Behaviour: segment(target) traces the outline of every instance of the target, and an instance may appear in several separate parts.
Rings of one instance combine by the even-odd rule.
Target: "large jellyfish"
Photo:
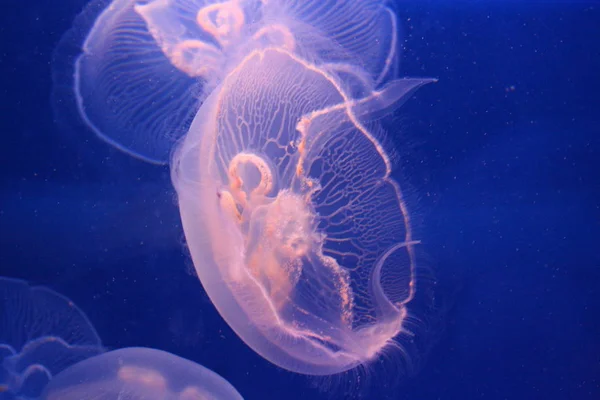
[[[394,339],[408,332],[408,306],[417,288],[415,252],[408,209],[399,183],[394,179],[380,120],[392,112],[416,90],[434,79],[397,78],[396,17],[383,0],[150,0],[144,1],[116,0],[96,19],[76,62],[75,91],[81,115],[98,134],[128,153],[153,161],[166,161],[173,142],[181,137],[170,166],[187,241],[199,278],[216,308],[243,341],[269,361],[288,370],[311,375],[336,374],[377,359],[388,347],[403,346]]]
[[[265,28],[280,38],[246,43],[247,52],[237,58],[220,83],[200,108],[172,163],[173,182],[176,188],[187,242],[199,277],[219,312],[245,343],[271,362],[291,371],[314,375],[338,373],[372,361],[395,343],[394,338],[407,332],[408,306],[414,295],[416,279],[414,245],[408,211],[399,184],[391,178],[391,162],[381,141],[382,133],[377,121],[430,79],[386,79],[382,86],[381,74],[391,63],[388,48],[379,48],[382,33],[369,31],[370,22],[359,23],[361,15],[375,14],[383,27],[390,17],[379,2],[330,2],[330,13],[325,12],[332,34],[305,15],[317,5],[285,7],[313,2],[268,2],[263,7],[277,6],[277,11]],[[366,63],[352,47],[354,39],[369,38],[374,53],[388,56],[377,69]],[[329,59],[338,52],[346,57]]]
[[[103,352],[101,342],[96,332],[84,313],[65,297],[45,287],[31,287],[24,281],[8,278],[0,278],[0,399],[16,399],[37,398],[45,386],[53,376],[73,364]]]
[[[163,351],[147,348],[126,348],[105,353],[78,363],[67,369],[52,380],[39,400],[110,400],[114,399],[147,400],[241,400],[242,398],[235,388],[219,375],[198,364]]]
[[[390,161],[373,132],[373,115],[401,99],[427,80],[399,80],[358,100],[350,99],[336,76],[282,48],[257,49],[247,56],[203,105],[175,157],[173,171],[186,238],[198,275],[215,306],[228,323],[249,346],[272,362],[286,369],[307,374],[329,374],[344,371],[375,358],[401,332],[407,315],[405,304],[411,300],[415,287],[415,263],[409,217],[399,186],[390,176]]]

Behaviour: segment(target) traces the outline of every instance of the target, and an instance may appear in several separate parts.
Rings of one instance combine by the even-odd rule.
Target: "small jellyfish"
[[[1,277],[0,282],[0,398],[6,399],[27,398],[37,398],[43,389],[53,376],[70,366],[89,357],[97,355],[104,351],[97,333],[83,312],[65,297],[45,287],[31,287],[24,281]]]
[[[46,388],[39,400],[109,400],[116,399],[145,400],[241,400],[242,398],[235,388],[219,375],[198,364],[163,351],[147,348],[126,348],[105,353],[83,361],[70,367],[54,378]]]
[[[133,156],[154,163],[168,163],[173,146],[185,133],[204,99],[250,51],[258,47],[278,46],[308,59],[318,59],[330,68],[373,80],[375,84],[383,83],[394,73],[397,60],[397,25],[395,16],[382,0],[321,0],[317,1],[277,0],[113,0],[96,0],[91,2],[75,21],[72,29],[65,34],[54,53],[53,62],[54,91],[53,100],[57,121],[75,117],[103,140]]]

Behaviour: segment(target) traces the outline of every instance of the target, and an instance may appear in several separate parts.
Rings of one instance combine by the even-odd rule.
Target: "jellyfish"
[[[390,70],[396,55],[381,37],[395,37],[395,30],[375,31],[371,26],[395,27],[395,20],[381,2],[329,1],[322,10],[316,2],[270,1],[263,3],[264,24],[245,45],[245,52],[225,60],[225,75],[203,103],[174,156],[171,167],[186,238],[198,276],[217,310],[243,341],[270,362],[290,371],[311,375],[328,375],[343,372],[375,360],[390,348],[403,346],[395,339],[410,333],[408,306],[416,291],[416,258],[408,208],[399,183],[392,178],[392,166],[379,120],[394,110],[416,90],[435,79],[419,78],[396,79]],[[372,48],[367,64],[360,49],[363,40]],[[232,23],[224,31],[243,31]]]
[[[406,79],[396,80],[360,99],[351,99],[334,74],[282,48],[266,48],[250,53],[204,103],[176,155],[172,167],[186,239],[199,277],[210,298],[226,321],[247,344],[269,361],[291,371],[313,375],[333,374],[353,368],[377,357],[402,332],[407,315],[406,304],[412,299],[415,288],[415,260],[409,214],[398,183],[391,178],[391,162],[378,138],[374,119],[430,80],[424,79]]]
[[[101,341],[92,325],[82,311],[67,298],[45,287],[29,286],[25,281],[2,277],[0,281],[0,399],[22,399],[37,398],[47,383],[58,373],[73,364],[103,352]]]
[[[381,0],[330,0],[308,1],[286,0],[112,0],[95,0],[88,5],[61,40],[53,55],[53,104],[57,121],[78,118],[78,123],[74,130],[81,131],[79,125],[84,125],[107,143],[135,157],[152,163],[163,164],[168,163],[174,144],[185,134],[204,99],[252,47],[276,45],[327,62],[331,68],[350,69],[356,74],[371,76],[376,83],[384,82],[394,71],[397,63],[396,16]]]
[[[131,347],[112,351],[87,359],[72,366],[55,377],[45,389],[40,400],[99,400],[104,399],[159,400],[242,400],[241,396],[231,384],[214,372],[198,364],[164,351],[148,348],[139,348]]]

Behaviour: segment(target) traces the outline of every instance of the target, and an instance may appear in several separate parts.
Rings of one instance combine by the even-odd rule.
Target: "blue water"
[[[370,381],[355,382],[352,374],[330,382],[298,376],[273,366],[249,349],[226,325],[203,292],[187,253],[168,168],[149,165],[118,152],[91,136],[55,120],[50,100],[52,87],[51,64],[53,49],[85,2],[64,2],[0,0],[3,11],[0,15],[0,115],[0,274],[45,285],[73,300],[87,314],[107,347],[147,346],[165,350],[200,363],[227,379],[246,399],[329,399],[351,394],[369,399],[600,399],[600,101],[600,6],[597,2],[537,1],[400,1],[396,5],[404,33],[401,72],[409,76],[434,76],[440,81],[421,90],[399,112],[390,136],[398,150],[398,174],[411,185],[409,202],[414,213],[416,233],[423,243],[423,262],[436,273],[436,294],[443,319],[431,323],[431,349],[413,376],[404,377],[399,383],[377,382],[377,365]]]

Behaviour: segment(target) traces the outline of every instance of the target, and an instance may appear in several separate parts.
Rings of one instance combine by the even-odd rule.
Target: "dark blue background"
[[[437,271],[439,296],[444,308],[444,325],[435,334],[439,338],[419,373],[397,386],[373,379],[365,399],[600,399],[600,10],[600,4],[571,1],[446,1],[398,1],[404,34],[403,74],[439,77],[439,83],[422,89],[398,114],[397,132],[389,132],[399,152],[398,170],[412,186],[411,200],[428,266]],[[203,364],[229,380],[246,399],[332,399],[354,390],[350,375],[325,392],[323,382],[288,373],[263,360],[241,342],[216,313],[191,270],[167,168],[142,164],[109,148],[87,133],[65,129],[69,121],[54,122],[51,103],[51,60],[54,47],[84,3],[79,1],[0,0],[0,135],[0,275],[18,277],[49,286],[74,300],[88,315],[108,347],[149,346],[170,351]]]

